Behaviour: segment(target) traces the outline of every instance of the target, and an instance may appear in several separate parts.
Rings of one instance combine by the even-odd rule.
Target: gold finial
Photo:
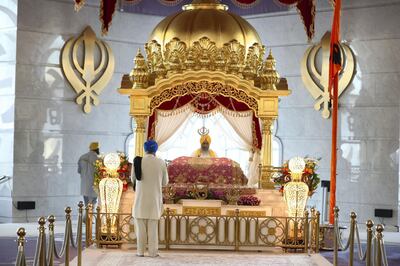
[[[45,223],[46,223],[46,219],[44,217],[40,217],[38,220],[38,223],[40,227],[44,227]]]
[[[19,228],[17,232],[18,238],[18,246],[24,246],[25,241],[25,237],[26,233],[25,228],[21,228],[23,227]]]
[[[47,219],[47,220],[49,223],[50,224],[54,224],[55,220],[55,216],[53,215],[49,215]]]
[[[372,220],[368,220],[366,223],[366,225],[369,231],[370,230],[371,230],[374,225],[373,221]]]
[[[276,65],[276,61],[273,56],[271,49],[269,53],[269,54],[264,64],[263,69],[261,75],[261,89],[266,90],[277,90],[276,86],[279,82],[280,77],[275,67]]]
[[[48,226],[50,231],[54,231],[55,216],[53,215],[49,215],[51,216],[48,216],[47,220],[49,224],[49,226]]]
[[[226,10],[224,11],[228,10],[228,6],[224,4],[221,4],[219,0],[193,0],[191,4],[184,5],[182,8],[182,10],[186,10],[203,9],[209,9]]]
[[[147,69],[146,61],[143,56],[140,49],[139,48],[136,56],[134,60],[134,67],[131,72],[130,76],[133,82],[133,89],[142,89],[147,87],[148,85],[148,77],[149,77]]]

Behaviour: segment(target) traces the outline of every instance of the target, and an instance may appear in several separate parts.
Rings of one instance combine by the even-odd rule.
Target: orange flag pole
[[[336,204],[336,187],[337,165],[337,128],[338,106],[338,75],[335,75],[333,84],[332,111],[332,136],[331,159],[331,169],[330,192],[330,198],[329,223],[332,224],[334,223],[334,208]]]
[[[329,82],[330,95],[332,106],[332,136],[331,159],[331,169],[330,192],[329,220],[330,224],[334,224],[334,208],[336,205],[336,188],[337,166],[337,137],[338,103],[338,85],[339,73],[341,69],[341,65],[342,61],[340,47],[340,20],[341,0],[335,0],[334,3],[334,14],[333,18],[331,40],[330,47]]]

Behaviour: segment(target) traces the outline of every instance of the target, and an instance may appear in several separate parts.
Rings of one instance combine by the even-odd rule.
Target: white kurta
[[[94,164],[98,157],[97,153],[93,151],[91,151],[81,156],[78,162],[78,172],[81,176],[81,195],[89,197],[97,197],[97,195],[94,191],[93,189],[94,175]]]
[[[168,175],[166,165],[162,159],[150,154],[146,154],[142,160],[142,176],[141,181],[136,181],[135,205],[133,211],[133,217],[140,219],[160,219],[163,212],[162,186],[168,185]],[[134,174],[134,170],[132,170],[133,178],[135,178]]]

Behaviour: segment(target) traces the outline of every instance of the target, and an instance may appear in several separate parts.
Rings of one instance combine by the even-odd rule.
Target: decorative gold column
[[[144,153],[144,149],[143,147],[145,140],[145,129],[147,116],[142,116],[136,115],[138,116],[134,116],[136,122],[135,135],[135,156],[139,156],[143,157]]]
[[[261,118],[262,124],[262,138],[261,161],[261,166],[260,183],[260,187],[264,189],[274,189],[274,184],[271,180],[272,174],[272,126],[275,118],[268,117],[270,118],[263,117],[265,118]]]

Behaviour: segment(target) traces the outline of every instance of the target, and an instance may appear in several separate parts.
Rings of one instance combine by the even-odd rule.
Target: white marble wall
[[[15,79],[16,53],[17,18],[17,0],[5,0],[0,2],[0,178],[4,176],[13,176],[13,156],[14,124]],[[0,222],[8,220],[12,214],[12,180],[0,183]]]
[[[398,224],[399,166],[398,158],[393,160],[391,156],[399,149],[399,131],[400,49],[400,19],[398,15],[400,11],[400,1],[379,0],[357,1],[344,0],[343,4],[342,19],[342,38],[349,42],[357,58],[357,73],[352,84],[340,99],[339,140],[337,192],[337,203],[341,208],[342,220],[348,220],[348,214],[353,210],[357,212],[361,222],[373,217],[375,208],[394,209],[393,219],[385,219],[384,223],[393,225]],[[272,50],[277,62],[278,71],[288,78],[289,85],[293,91],[292,95],[281,100],[278,135],[283,141],[285,160],[297,155],[308,155],[322,158],[319,169],[322,179],[330,180],[330,154],[331,120],[324,120],[319,113],[313,109],[313,99],[303,85],[300,74],[300,62],[308,45],[303,26],[297,12],[294,10],[287,13],[248,17],[248,21],[258,30],[265,45]],[[314,41],[318,42],[325,32],[331,28],[332,13],[327,0],[317,1],[316,34]],[[319,190],[309,203],[321,208],[321,194]]]
[[[75,13],[70,0],[18,0],[17,56],[12,60],[0,52],[0,89],[1,99],[15,99],[15,128],[8,123],[9,129],[0,128],[1,139],[0,148],[8,142],[2,139],[6,137],[15,144],[5,147],[9,154],[14,153],[14,158],[0,154],[0,164],[13,171],[13,200],[36,200],[37,210],[25,212],[13,210],[14,221],[35,220],[38,216],[53,213],[61,217],[65,204],[74,205],[79,199],[79,177],[76,172],[76,162],[81,154],[86,153],[88,143],[93,140],[101,141],[103,152],[123,149],[126,136],[131,132],[128,114],[128,98],[119,95],[116,91],[122,75],[130,70],[137,48],[142,47],[152,29],[161,18],[134,14],[119,13],[115,14],[110,33],[104,37],[112,47],[116,58],[115,76],[100,97],[101,104],[88,115],[83,114],[80,107],[75,104],[73,91],[62,75],[59,63],[60,50],[64,42],[71,36],[79,34],[88,24],[100,35],[97,0],[90,1],[79,13]],[[343,39],[349,41],[357,56],[358,70],[352,85],[341,97],[340,121],[340,147],[342,151],[338,166],[339,170],[337,198],[343,214],[342,219],[352,210],[358,211],[360,222],[373,217],[374,208],[390,208],[395,210],[395,218],[384,221],[388,224],[397,224],[399,185],[398,161],[391,161],[391,156],[399,147],[399,90],[400,32],[399,26],[400,0],[343,0],[342,33]],[[323,179],[329,179],[330,141],[330,120],[325,120],[313,108],[313,100],[302,83],[300,75],[300,61],[308,45],[303,26],[296,10],[284,13],[253,16],[248,19],[258,30],[265,45],[272,49],[281,75],[286,76],[294,93],[281,101],[278,136],[283,140],[285,159],[298,155],[309,155],[322,158],[319,171]],[[318,41],[330,27],[332,14],[327,0],[317,1],[316,35],[314,40]],[[0,40],[4,39],[4,33],[15,41],[15,16],[13,25],[0,30]],[[320,208],[322,196],[318,192],[310,202]],[[17,0],[9,1],[15,13]],[[2,68],[7,70],[9,78],[4,78]],[[2,104],[0,104],[1,115],[5,113]],[[14,91],[13,75],[15,75],[15,96]],[[6,30],[14,26],[14,32]],[[16,69],[8,66],[16,63]]]
[[[143,46],[150,31],[160,21],[159,17],[135,15],[117,12],[114,17],[110,33],[104,37],[113,50],[116,61],[115,73],[111,81],[100,96],[100,106],[92,108],[91,114],[84,114],[80,106],[74,104],[75,93],[63,76],[59,64],[60,51],[65,41],[72,36],[78,36],[86,26],[90,25],[101,38],[98,14],[98,1],[91,1],[78,13],[74,12],[73,1],[57,0],[19,0],[18,5],[17,65],[16,72],[15,99],[14,181],[13,200],[36,200],[36,209],[31,211],[19,211],[14,208],[12,215],[14,221],[35,220],[41,215],[55,214],[62,219],[65,205],[75,206],[80,199],[80,179],[77,173],[77,163],[79,156],[88,151],[89,142],[96,140],[100,142],[102,152],[124,150],[125,139],[131,133],[129,111],[129,101],[127,97],[119,95],[117,91],[123,73],[129,72],[133,65],[133,59],[138,48]]]

